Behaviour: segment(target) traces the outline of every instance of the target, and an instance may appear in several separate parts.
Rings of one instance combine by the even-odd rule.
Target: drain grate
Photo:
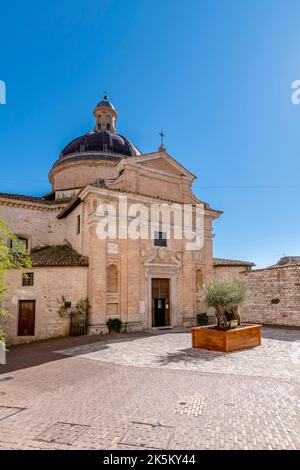
[[[204,398],[198,393],[196,393],[191,396],[187,398],[180,400],[175,406],[175,413],[196,417],[202,415],[204,406]]]
[[[40,441],[51,443],[57,443],[62,444],[71,445],[82,435],[87,431],[90,426],[73,423],[68,423],[58,422],[48,428],[34,439]]]
[[[132,422],[129,428],[123,436],[119,444],[127,445],[145,448],[164,449],[168,449],[170,441],[174,433],[175,429],[173,426],[167,426],[156,424],[136,422]]]
[[[10,417],[26,409],[27,408],[16,407],[4,406],[0,406],[0,421]]]

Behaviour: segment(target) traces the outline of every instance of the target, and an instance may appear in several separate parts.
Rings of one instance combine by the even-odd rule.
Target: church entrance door
[[[161,327],[170,325],[170,288],[169,290],[170,280],[168,279],[159,279],[153,278],[152,281],[152,327]]]

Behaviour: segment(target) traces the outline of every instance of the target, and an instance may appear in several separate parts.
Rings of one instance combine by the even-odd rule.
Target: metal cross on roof
[[[161,138],[161,145],[163,148],[164,144],[163,140],[166,136],[166,133],[165,135],[162,129],[159,133],[159,134]]]

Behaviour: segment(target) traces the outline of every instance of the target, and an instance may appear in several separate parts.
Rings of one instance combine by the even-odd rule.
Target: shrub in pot
[[[249,292],[245,283],[240,279],[227,280],[213,279],[204,286],[203,293],[203,301],[207,307],[214,307],[217,320],[217,328],[226,330],[240,325],[240,317],[238,313],[238,307],[246,302],[249,297]]]
[[[108,328],[110,334],[112,331],[120,333],[122,326],[122,322],[120,319],[116,318],[113,319],[111,318],[107,320],[106,324]]]
[[[197,325],[202,326],[204,326],[208,324],[208,315],[205,313],[199,313],[201,314],[197,314]]]

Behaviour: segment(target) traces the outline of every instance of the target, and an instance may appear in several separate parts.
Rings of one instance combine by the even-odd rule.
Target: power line
[[[21,181],[27,183],[25,182],[29,182],[44,183],[48,181],[44,180],[35,180],[24,178],[0,178],[0,181]]]
[[[300,185],[294,184],[296,185],[235,185],[221,186],[211,185],[213,186],[206,185],[202,185],[199,183],[194,183],[192,187],[194,188],[207,189],[300,189]],[[25,183],[27,182],[42,183],[47,183],[47,180],[39,180],[23,178],[0,178],[0,181],[15,181],[19,182],[21,181]]]
[[[192,186],[195,187],[203,189],[300,189],[300,185],[275,185],[271,186],[265,185],[253,185],[233,186],[205,186],[197,183]]]

